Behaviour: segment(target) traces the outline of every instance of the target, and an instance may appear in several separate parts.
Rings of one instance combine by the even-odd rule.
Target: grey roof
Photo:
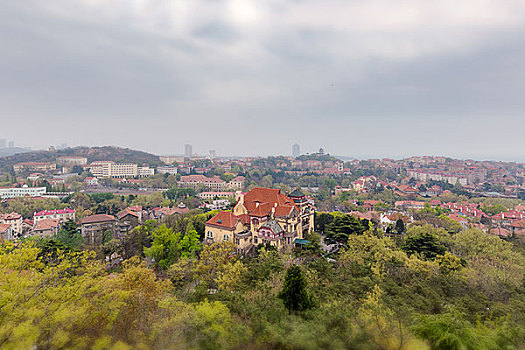
[[[302,197],[306,195],[301,191],[301,189],[299,188],[295,188],[289,195],[289,197]]]
[[[276,234],[278,234],[284,231],[283,229],[278,222],[273,219],[268,220],[265,224],[261,225],[261,227],[265,227],[269,228]]]

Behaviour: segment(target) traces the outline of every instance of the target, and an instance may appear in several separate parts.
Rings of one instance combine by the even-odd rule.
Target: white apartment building
[[[58,157],[56,161],[56,164],[60,166],[76,166],[74,165],[82,166],[87,165],[88,158],[81,156],[61,156],[63,157]]]
[[[158,174],[171,174],[173,175],[177,174],[177,167],[163,166],[159,166],[161,167],[157,167],[157,170],[156,168]]]
[[[51,210],[43,210],[39,212],[34,213],[33,219],[34,225],[40,221],[45,220],[55,220],[59,222],[64,222],[70,220],[75,221],[75,210],[65,208],[67,209]]]
[[[146,167],[138,167],[138,176],[141,177],[147,177],[155,174],[155,169],[154,168]]]
[[[234,192],[224,192],[210,191],[206,191],[204,192],[200,192],[197,196],[201,199],[206,200],[213,199],[217,197],[220,198],[235,197],[236,193]]]
[[[90,164],[90,170],[92,174],[96,177],[126,178],[138,176],[138,167],[136,164],[128,163],[117,163],[110,161],[98,161]]]
[[[19,197],[36,197],[43,196],[46,192],[46,187],[29,187],[26,185],[20,188],[16,188],[8,187],[0,188],[0,198],[5,199]]]

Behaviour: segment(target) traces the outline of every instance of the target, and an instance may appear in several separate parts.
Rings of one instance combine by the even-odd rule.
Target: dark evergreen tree
[[[83,241],[82,235],[78,231],[76,223],[72,220],[67,220],[62,226],[59,232],[56,237],[57,241],[73,250],[78,250],[82,247]]]
[[[406,231],[404,223],[402,219],[398,219],[396,222],[395,230],[398,234],[402,234]]]
[[[306,289],[306,279],[303,274],[301,268],[296,265],[292,265],[287,271],[282,290],[279,292],[278,297],[283,300],[285,307],[290,311],[300,311],[305,310],[311,307],[311,301]]]
[[[326,235],[326,241],[331,244],[336,243],[346,243],[350,234],[362,234],[369,228],[368,221],[362,221],[358,218],[350,215],[341,215],[335,217],[334,221],[327,225],[325,233]]]
[[[426,259],[433,260],[437,255],[441,255],[445,253],[446,249],[439,241],[437,237],[430,233],[417,234],[419,235],[411,236],[407,237],[404,244],[403,243],[402,249],[408,254],[412,254],[419,253],[423,255]]]

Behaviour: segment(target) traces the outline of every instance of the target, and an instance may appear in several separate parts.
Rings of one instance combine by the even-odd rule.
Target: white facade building
[[[117,163],[110,161],[99,161],[91,163],[90,168],[91,173],[96,177],[104,177],[123,178],[134,177],[138,176],[138,167],[136,164],[128,163]]]
[[[43,196],[46,192],[46,187],[29,187],[25,186],[20,188],[0,188],[0,198],[5,199],[9,198],[22,197],[36,197]]]
[[[157,167],[157,169],[156,169],[158,174],[170,174],[174,175],[177,174],[177,169],[176,167],[162,166],[161,167]]]
[[[155,169],[154,168],[146,167],[138,167],[138,176],[141,177],[147,177],[155,174]]]

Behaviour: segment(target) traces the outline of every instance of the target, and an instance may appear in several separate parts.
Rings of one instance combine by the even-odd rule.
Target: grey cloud
[[[517,132],[525,127],[523,91],[525,86],[525,45],[522,39],[525,29],[518,19],[525,19],[524,8],[511,1],[502,2],[498,11],[489,8],[473,13],[469,2],[457,6],[463,15],[448,13],[442,3],[425,8],[401,9],[399,15],[380,14],[379,8],[391,9],[388,1],[320,3],[312,1],[287,2],[276,0],[265,4],[248,1],[160,1],[152,3],[145,0],[104,2],[52,0],[46,2],[3,2],[0,6],[0,47],[0,121],[10,130],[22,119],[32,126],[17,137],[17,144],[39,147],[66,141],[71,144],[117,144],[162,153],[179,153],[184,143],[191,142],[200,153],[212,147],[223,154],[236,153],[240,141],[246,154],[288,153],[291,144],[297,141],[306,149],[314,150],[323,144],[333,153],[357,156],[407,155],[419,152],[515,158],[523,159],[524,138]],[[427,14],[436,10],[435,20]]]

